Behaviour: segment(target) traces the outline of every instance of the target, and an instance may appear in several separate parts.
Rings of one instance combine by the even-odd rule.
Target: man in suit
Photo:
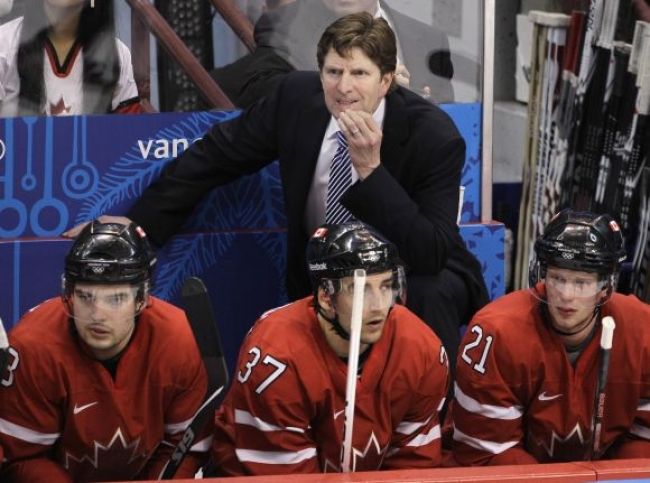
[[[295,300],[311,293],[304,251],[311,233],[327,219],[330,174],[338,149],[339,130],[348,143],[349,164],[344,172],[353,184],[328,205],[340,204],[353,218],[373,226],[395,244],[407,268],[409,292],[406,305],[435,330],[453,362],[460,339],[458,327],[488,300],[478,261],[467,251],[456,224],[460,175],[465,155],[465,145],[452,120],[438,107],[403,87],[395,85],[396,53],[395,37],[387,22],[364,12],[343,17],[328,27],[318,43],[319,72],[295,72],[287,75],[275,90],[233,120],[216,125],[162,171],[160,178],[148,187],[127,215],[144,228],[153,242],[160,245],[177,232],[204,195],[213,188],[252,173],[279,159],[287,220],[287,292]],[[101,221],[126,221],[103,216]],[[66,236],[74,236],[77,230],[71,230]]]
[[[260,17],[255,26],[254,35],[256,43],[255,51],[231,63],[213,70],[212,76],[233,102],[240,107],[248,107],[269,91],[270,87],[276,85],[286,73],[296,70],[315,70],[315,47],[322,32],[331,22],[344,15],[365,11],[378,18],[385,18],[397,36],[398,64],[396,81],[400,84],[437,103],[452,102],[454,97],[451,81],[453,69],[446,35],[436,27],[421,22],[390,8],[386,3],[378,0],[298,0],[269,11]]]

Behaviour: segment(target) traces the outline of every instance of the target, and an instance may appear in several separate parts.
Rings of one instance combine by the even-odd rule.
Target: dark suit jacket
[[[179,229],[202,197],[213,188],[257,171],[274,160],[279,159],[288,225],[287,287],[290,298],[299,298],[311,291],[306,268],[305,249],[309,235],[304,225],[304,213],[307,197],[322,141],[330,116],[325,104],[319,76],[314,72],[294,72],[286,76],[275,91],[231,121],[215,125],[206,135],[165,168],[160,178],[145,191],[128,216],[144,227],[152,241],[162,244]],[[408,90],[399,87],[387,95],[381,152],[381,165],[364,180],[353,185],[344,195],[342,202],[356,218],[373,226],[396,244],[411,273],[435,275],[445,267],[459,274],[467,285],[471,299],[481,306],[487,299],[479,264],[466,249],[456,225],[460,173],[464,161],[465,145],[453,122],[442,110]]]
[[[254,103],[280,81],[283,74],[296,70],[317,70],[316,51],[317,44],[326,27],[338,17],[324,6],[322,0],[297,0],[297,1],[266,13],[256,22],[254,34],[257,46],[255,51],[228,65],[215,69],[211,74],[236,106],[247,107]],[[438,29],[413,19],[390,8],[382,1],[382,7],[391,21],[402,50],[403,61],[411,75],[410,88],[419,93],[425,85],[431,87],[431,99],[438,103],[454,101],[453,90],[450,80],[454,74],[446,35]]]

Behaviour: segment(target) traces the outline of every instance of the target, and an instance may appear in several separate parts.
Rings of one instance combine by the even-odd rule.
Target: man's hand
[[[128,225],[133,221],[128,218],[123,216],[102,215],[97,219],[102,223],[116,223],[126,225]],[[79,224],[67,231],[62,234],[63,237],[70,238],[76,238],[83,229],[89,222],[85,222]]]
[[[382,137],[382,131],[373,118],[371,114],[363,111],[349,110],[341,113],[338,122],[347,140],[351,161],[361,180],[369,176],[380,163],[380,149]]]

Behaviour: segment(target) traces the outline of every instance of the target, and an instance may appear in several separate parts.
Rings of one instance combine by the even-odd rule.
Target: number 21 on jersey
[[[268,376],[256,387],[255,392],[260,395],[268,386],[281,376],[288,366],[267,353],[262,360],[262,364],[275,367],[275,370]],[[254,345],[248,352],[251,356],[242,369],[237,374],[237,378],[240,383],[246,383],[251,375],[253,370],[258,364],[262,355],[261,349]]]
[[[485,366],[486,361],[493,342],[493,337],[490,335],[483,337],[483,328],[479,325],[474,325],[471,329],[471,333],[475,334],[475,338],[464,346],[461,356],[462,360],[469,365],[475,370],[481,374],[485,374],[486,371]],[[472,350],[476,348],[478,350]]]

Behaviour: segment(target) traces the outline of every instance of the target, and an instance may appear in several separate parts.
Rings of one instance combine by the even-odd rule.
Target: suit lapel
[[[398,86],[397,90],[386,96],[386,110],[383,125],[383,134],[382,143],[380,151],[381,161],[389,171],[394,172],[402,164],[403,156],[408,138],[408,122],[405,102]]]
[[[322,90],[308,100],[299,116],[295,136],[296,142],[294,154],[293,173],[289,174],[294,181],[292,185],[297,202],[295,206],[304,208],[322,143],[322,139],[330,118],[330,114],[325,105]],[[297,215],[302,219],[302,213]]]

